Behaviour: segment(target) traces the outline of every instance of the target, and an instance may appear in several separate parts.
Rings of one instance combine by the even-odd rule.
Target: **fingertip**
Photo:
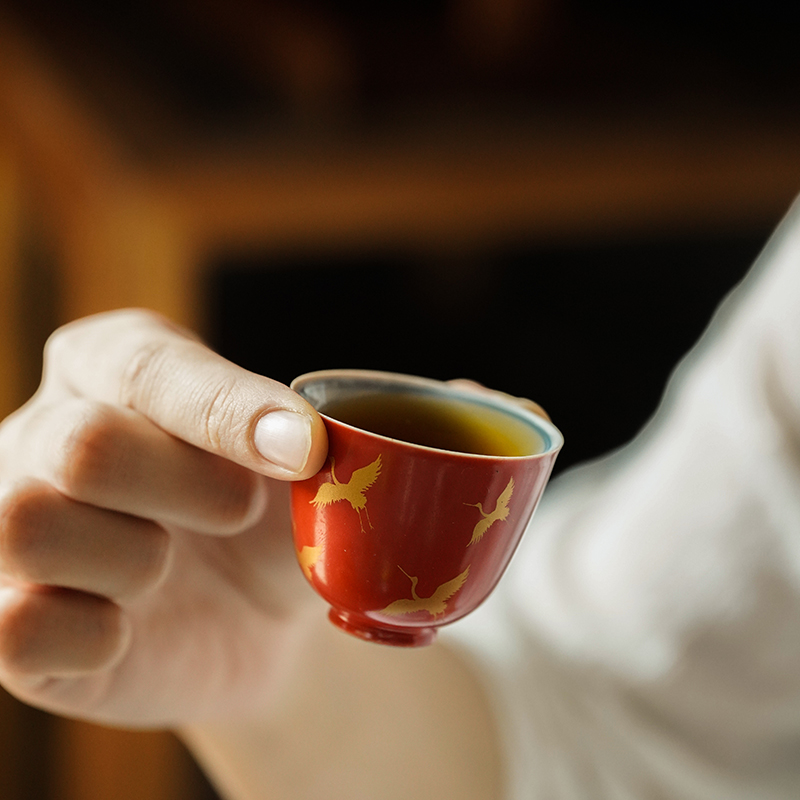
[[[522,406],[548,421],[552,421],[550,416],[544,408],[539,404],[527,398],[519,398],[519,401]]]
[[[313,409],[299,410],[284,408],[269,410],[256,421],[253,431],[253,443],[256,450],[267,463],[265,471],[272,477],[287,480],[301,480],[316,474],[324,463],[327,453],[327,434],[323,421]]]
[[[253,438],[256,449],[263,458],[270,463],[291,473],[300,473],[306,467],[312,444],[312,421],[308,415],[285,409],[276,409],[266,413],[256,422]]]
[[[315,411],[312,420],[312,443],[308,458],[304,469],[299,477],[303,479],[310,478],[322,469],[328,454],[328,443],[327,430],[321,417]]]
[[[470,379],[459,378],[448,381],[449,385],[464,389],[475,391],[482,394],[488,394],[500,396],[534,413],[548,421],[551,421],[551,417],[543,407],[538,403],[528,398],[514,396],[507,393],[491,389],[480,383]]]

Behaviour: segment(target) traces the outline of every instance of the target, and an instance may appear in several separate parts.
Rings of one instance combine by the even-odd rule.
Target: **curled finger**
[[[4,487],[0,495],[0,572],[7,579],[22,583],[74,589],[117,600],[130,599],[155,587],[167,571],[171,549],[169,536],[164,529],[150,521],[98,508],[70,500],[47,484],[36,481],[26,481]]]
[[[108,668],[118,661],[126,652],[130,639],[129,624],[121,609],[110,601],[91,595],[71,590],[8,586],[0,591],[0,672],[10,686],[53,677],[74,676]]]
[[[240,465],[186,443],[169,434],[135,411],[84,398],[73,398],[64,401],[41,404],[35,414],[16,422],[20,428],[18,438],[25,446],[16,448],[20,454],[16,469],[24,475],[32,476],[53,486],[70,499],[130,515],[207,533],[224,534],[236,533],[252,525],[263,513],[267,499],[265,477]]]

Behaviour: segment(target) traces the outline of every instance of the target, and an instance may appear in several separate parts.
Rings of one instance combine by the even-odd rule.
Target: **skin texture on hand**
[[[291,543],[285,483],[273,480],[310,476],[321,466],[327,448],[323,424],[312,408],[287,388],[228,363],[187,334],[148,312],[130,311],[102,315],[74,323],[55,333],[47,347],[42,385],[34,398],[0,427],[0,681],[22,700],[53,711],[128,725],[161,725],[258,706],[293,632],[289,621],[316,602],[298,574]],[[279,447],[282,463],[269,462],[257,449],[256,430],[260,420],[275,412],[301,418],[297,461],[305,462],[298,473],[286,469],[288,440]]]
[[[450,797],[490,799],[499,795],[501,767],[490,708],[478,680],[459,656],[440,645],[406,653],[350,638],[327,623],[325,605],[306,584],[293,551],[287,482],[316,474],[327,455],[326,429],[317,413],[289,388],[227,362],[188,333],[148,311],[112,312],[78,321],[58,330],[47,344],[42,385],[30,401],[0,425],[0,684],[21,700],[49,711],[111,725],[176,728],[229,798],[341,798]],[[309,747],[319,754],[308,763]]]

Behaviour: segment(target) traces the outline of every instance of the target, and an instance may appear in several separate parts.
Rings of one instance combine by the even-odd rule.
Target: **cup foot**
[[[332,623],[348,633],[364,640],[400,647],[416,647],[429,645],[436,639],[437,630],[432,627],[401,629],[380,626],[373,621],[362,616],[334,608],[330,608],[329,617]]]

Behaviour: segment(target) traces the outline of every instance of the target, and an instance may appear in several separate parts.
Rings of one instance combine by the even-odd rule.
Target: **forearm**
[[[459,656],[442,645],[408,650],[362,642],[339,632],[322,617],[308,625],[295,670],[288,678],[279,703],[267,719],[205,723],[185,729],[181,735],[222,792],[230,800],[302,799],[391,800],[412,796],[420,798],[454,797],[483,800],[502,797],[501,759],[488,703],[475,676]]]

